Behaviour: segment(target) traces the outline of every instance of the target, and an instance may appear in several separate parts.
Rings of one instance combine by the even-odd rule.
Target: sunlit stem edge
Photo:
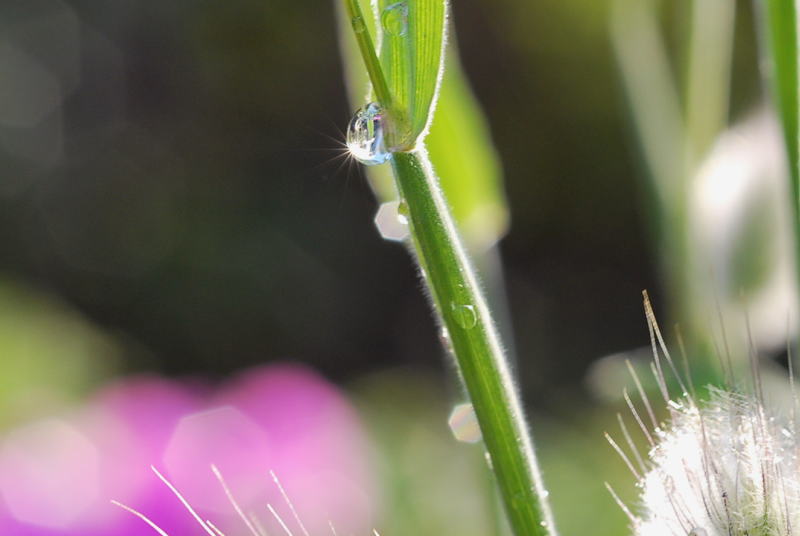
[[[475,411],[512,530],[516,536],[556,536],[553,521],[531,439],[499,335],[474,271],[466,254],[449,209],[424,148],[410,152],[394,153],[392,165],[399,192],[407,207],[413,249],[425,278],[435,308],[443,325],[447,330],[461,375]],[[466,313],[463,307],[470,307],[474,317]]]

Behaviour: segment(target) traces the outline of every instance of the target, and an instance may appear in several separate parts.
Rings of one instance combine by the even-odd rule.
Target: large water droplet
[[[459,441],[470,443],[476,443],[480,441],[482,437],[479,425],[472,404],[468,403],[456,405],[449,417],[448,423],[455,438]]]
[[[408,6],[406,1],[400,1],[387,6],[383,11],[381,15],[381,23],[385,33],[390,36],[399,37],[405,36],[408,32]]]
[[[475,308],[473,305],[452,303],[451,306],[452,312],[457,323],[462,329],[472,329],[477,323],[477,313]]]
[[[391,156],[391,152],[386,150],[384,136],[384,115],[379,105],[375,103],[369,103],[355,113],[348,126],[346,144],[349,151],[360,163],[367,165],[376,165],[385,163]]]

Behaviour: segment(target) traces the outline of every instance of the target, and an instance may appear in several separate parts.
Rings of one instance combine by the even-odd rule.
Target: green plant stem
[[[406,204],[413,246],[436,309],[447,332],[465,385],[472,402],[506,509],[510,525],[517,536],[545,536],[555,534],[546,496],[519,400],[495,326],[472,267],[465,253],[448,207],[423,148],[410,152],[395,153],[391,161],[402,201]]]
[[[358,0],[346,0],[345,4],[352,28],[362,56],[378,102],[386,109],[391,109],[393,104],[393,99],[381,67],[379,59],[375,51],[376,50],[369,32]]]

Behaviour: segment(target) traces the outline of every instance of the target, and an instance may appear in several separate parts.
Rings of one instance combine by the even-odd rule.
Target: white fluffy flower
[[[800,523],[800,464],[795,433],[769,414],[756,396],[746,396],[714,389],[709,402],[699,406],[689,397],[671,405],[672,418],[669,426],[654,433],[655,446],[650,451],[647,470],[640,478],[642,512],[634,520],[634,532],[640,536],[685,536],[689,534],[715,536],[753,536],[792,535]]]
[[[665,346],[648,299],[645,293],[645,310],[651,333],[654,356],[653,372],[671,417],[665,425],[658,423],[639,379],[630,367],[645,410],[641,414],[625,393],[625,398],[650,447],[646,457],[639,454],[622,418],[620,422],[631,457],[613,439],[607,437],[636,477],[641,496],[635,508],[630,509],[612,492],[615,498],[630,519],[634,536],[800,536],[800,464],[794,409],[790,419],[782,420],[765,406],[760,378],[754,378],[754,389],[750,395],[710,387],[708,400],[700,402],[693,392],[689,394]],[[677,399],[669,397],[664,370],[671,370],[680,385],[683,395]],[[668,368],[663,368],[658,349],[664,354]],[[758,376],[756,361],[752,368]]]

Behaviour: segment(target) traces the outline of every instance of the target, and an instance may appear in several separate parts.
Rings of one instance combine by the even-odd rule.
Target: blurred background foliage
[[[334,3],[249,0],[180,2],[61,0],[10,0],[0,4],[0,352],[0,426],[12,425],[80,399],[110,377],[144,373],[221,379],[256,364],[292,359],[309,365],[350,393],[372,437],[384,501],[375,523],[389,534],[487,534],[498,524],[480,447],[455,443],[445,424],[458,395],[413,264],[402,247],[382,240],[373,223],[377,204],[360,168],[343,158],[343,132],[352,112],[345,88]],[[511,226],[500,243],[522,395],[528,404],[562,533],[621,534],[626,522],[603,488],[604,479],[620,484],[622,497],[631,498],[623,466],[603,440],[602,432],[615,426],[619,402],[597,397],[618,370],[600,358],[648,345],[640,291],[649,288],[657,306],[665,300],[642,176],[644,172],[609,36],[610,0],[460,1],[452,6],[461,65],[482,108],[502,166]],[[737,122],[763,101],[751,3],[737,2],[729,115]],[[656,8],[677,81],[685,81],[689,0],[678,0]]]

